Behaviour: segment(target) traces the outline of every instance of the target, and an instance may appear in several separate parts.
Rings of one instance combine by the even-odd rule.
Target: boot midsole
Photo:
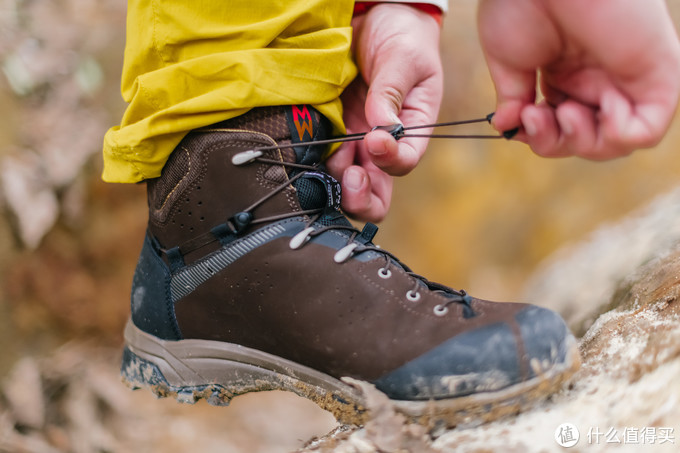
[[[207,340],[190,339],[175,341],[166,341],[146,333],[128,321],[125,330],[126,346],[134,355],[155,365],[170,386],[178,388],[217,384],[237,394],[258,390],[268,390],[277,388],[276,383],[285,380],[315,387],[344,399],[359,402],[362,398],[359,392],[336,378],[276,356],[257,350],[229,343]]]
[[[179,401],[190,402],[205,396],[211,404],[226,405],[235,396],[253,391],[272,390],[290,391],[313,401],[322,408],[331,412],[342,423],[361,425],[366,421],[367,412],[363,392],[375,392],[373,385],[344,377],[348,384],[317,371],[264,352],[229,343],[206,340],[190,340],[166,341],[144,332],[129,321],[125,329],[126,349],[124,353],[122,374],[131,386],[149,387],[159,396],[175,395]],[[498,391],[440,400],[418,401],[390,401],[395,409],[410,420],[432,427],[462,425],[494,420],[505,415],[515,414],[559,389],[578,369],[580,363],[578,349],[572,336],[567,362],[546,371],[543,375]]]

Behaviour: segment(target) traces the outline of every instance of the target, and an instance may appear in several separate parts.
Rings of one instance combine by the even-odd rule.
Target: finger
[[[342,205],[343,209],[353,217],[363,221],[379,222],[385,217],[389,209],[391,198],[391,182],[385,174],[382,178],[380,174],[373,173],[373,179],[364,168],[357,166],[350,166],[344,172],[341,185],[343,190]]]
[[[496,88],[497,98],[497,103],[495,112],[492,121],[492,125],[500,132],[502,132],[516,128],[523,124],[521,116],[522,110],[526,107],[534,104],[536,94],[535,90],[536,82],[536,76],[534,72],[528,72],[516,70],[504,65],[497,61],[490,59],[488,64],[491,77]]]
[[[404,125],[409,126],[422,126],[436,122],[443,93],[443,83],[438,76],[422,81],[409,92],[404,103],[400,116]],[[430,140],[425,137],[406,137],[398,139],[398,158],[390,165],[374,159],[375,163],[386,172],[395,176],[405,175],[415,167],[426,151]],[[421,135],[433,134],[433,128],[422,128],[415,132]]]
[[[391,76],[377,77],[378,82],[371,86],[366,103],[366,118],[371,126],[377,126],[397,124],[403,124],[407,126],[418,126],[435,123],[440,106],[443,83],[438,70],[428,74],[414,86],[409,86],[413,80],[406,80],[392,79]],[[399,176],[407,174],[415,167],[426,150],[428,143],[427,138],[413,138],[405,137],[397,140],[385,131],[374,131],[366,135],[365,144],[374,164],[390,175]],[[391,88],[401,92],[406,90],[406,94],[400,94],[403,98],[399,116],[395,116],[394,105],[384,94],[380,94],[382,83],[395,85]],[[423,129],[418,132],[424,134],[430,134],[432,129]]]
[[[369,84],[365,107],[366,119],[371,127],[395,124],[402,124],[398,116],[408,92],[416,83],[413,77],[414,71],[405,71],[403,66],[406,62],[401,58],[390,55],[391,52],[400,50],[387,48],[380,54],[376,55]]]
[[[599,159],[598,152],[598,140],[596,111],[590,107],[573,100],[568,100],[561,104],[557,107],[555,116],[560,129],[561,137],[561,146],[564,153],[568,155],[575,155],[591,159]]]
[[[367,79],[370,88],[366,100],[366,117],[372,127],[399,123],[404,120],[418,120],[418,124],[426,124],[436,119],[443,90],[443,73],[438,47],[440,32],[438,25],[430,16],[407,8],[409,21],[404,26],[412,26],[412,30],[388,34],[381,44],[364,53],[364,64],[361,71]],[[410,108],[414,108],[417,118],[406,118],[402,115]]]
[[[350,142],[348,143],[343,143],[340,148],[333,153],[326,161],[325,164],[329,174],[337,180],[341,182],[345,169],[346,169],[355,163],[355,157],[357,149],[355,142]]]
[[[555,108],[560,104],[565,101],[569,98],[567,94],[558,89],[553,85],[548,82],[548,78],[545,71],[544,71],[540,80],[540,91],[547,104]]]
[[[560,132],[553,108],[549,106],[545,101],[538,105],[530,105],[522,109],[521,116],[522,125],[526,135],[526,142],[536,154],[545,157],[561,157],[565,156],[564,150],[560,148]]]
[[[501,132],[518,127],[521,123],[520,115],[524,107],[535,103],[536,91],[537,69],[550,63],[559,52],[561,47],[561,39],[558,31],[546,15],[542,2],[523,2],[519,5],[510,4],[502,0],[481,0],[478,7],[478,27],[482,48],[485,54],[489,71],[497,93],[497,106],[493,121],[494,127]]]
[[[601,124],[604,142],[611,147],[619,147],[631,149],[652,147],[657,144],[663,136],[674,113],[674,108],[662,102],[649,102],[634,106],[627,98],[616,90],[612,89],[602,93],[601,108],[599,119]]]
[[[379,61],[375,64],[366,101],[366,119],[371,127],[398,124],[409,126],[418,126],[432,123],[436,121],[443,91],[443,76],[438,53],[430,49],[398,49],[399,57],[381,52],[377,57]],[[367,135],[365,142],[371,158],[376,165],[391,175],[404,175],[414,168],[425,151],[428,143],[427,139],[411,138],[403,138],[398,141],[383,131],[376,131]],[[432,52],[432,56],[421,56],[425,52]],[[403,69],[410,64],[409,71]],[[404,58],[410,54],[414,57]]]
[[[376,166],[390,175],[395,176],[402,176],[408,173],[417,165],[422,153],[411,146],[411,144],[403,140],[397,141],[387,131],[378,130],[370,132],[365,138],[364,141],[372,162]]]
[[[401,64],[398,59],[392,58],[377,62],[375,66],[376,70],[370,84],[365,106],[366,118],[370,127],[390,125],[403,123],[398,115],[401,109],[407,93],[414,83],[410,76],[411,72],[400,70]],[[394,175],[404,174],[407,170],[406,165],[412,168],[412,156],[407,152],[406,156],[400,156],[400,147],[395,138],[385,131],[375,130],[366,135],[364,142],[371,159],[375,165],[387,172]],[[403,157],[409,160],[408,164],[400,162]]]
[[[355,166],[349,166],[344,172],[341,181],[343,195],[342,200],[342,206],[347,212],[358,215],[363,214],[371,210],[371,203],[372,201],[370,187],[370,182],[367,173],[361,167]]]

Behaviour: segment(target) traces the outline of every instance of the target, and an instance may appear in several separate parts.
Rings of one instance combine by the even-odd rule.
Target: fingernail
[[[614,93],[608,92],[603,95],[601,103],[601,111],[604,116],[604,120],[609,122],[615,127],[617,134],[625,134],[627,129],[626,103],[619,100]]]
[[[564,115],[559,115],[557,116],[558,122],[562,131],[565,135],[572,135],[574,132],[574,127],[572,122],[568,117],[564,117]]]
[[[353,191],[358,191],[362,188],[364,180],[364,176],[362,172],[352,168],[349,168],[345,173],[343,182],[346,188]]]
[[[534,136],[538,133],[538,128],[535,119],[533,118],[529,115],[527,115],[525,119],[524,117],[522,122],[525,132],[530,136]]]
[[[600,108],[601,114],[605,115],[609,115],[611,114],[613,110],[613,106],[611,96],[609,96],[606,92],[602,97],[600,103]]]
[[[388,145],[389,147],[388,141],[394,139],[390,136],[380,141],[380,146],[376,147],[367,147],[370,154],[374,156],[379,156],[377,157],[383,156],[388,153],[389,150]]]
[[[388,115],[392,124],[402,124],[401,120],[399,119],[398,115],[393,112],[389,112],[391,113]]]

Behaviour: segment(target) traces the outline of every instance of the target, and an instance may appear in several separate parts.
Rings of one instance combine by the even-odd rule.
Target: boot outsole
[[[277,390],[289,391],[312,401],[323,409],[332,413],[339,423],[362,426],[370,416],[364,397],[354,379],[339,380],[312,369],[267,353],[227,343],[207,340],[166,341],[144,332],[128,321],[125,331],[126,345],[123,352],[121,372],[123,382],[132,389],[147,388],[158,397],[171,397],[182,403],[194,403],[202,399],[215,406],[227,406],[234,397],[251,392]],[[566,361],[542,372],[538,377],[501,390],[448,399],[421,401],[407,401],[391,400],[395,409],[413,422],[419,423],[433,430],[461,425],[472,425],[491,421],[521,412],[543,400],[560,389],[580,367],[580,358],[574,338]]]

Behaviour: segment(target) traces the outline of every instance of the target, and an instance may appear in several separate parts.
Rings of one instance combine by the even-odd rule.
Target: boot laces
[[[392,277],[392,266],[397,266],[413,278],[414,286],[404,295],[409,302],[416,303],[420,301],[422,288],[443,294],[448,300],[435,306],[432,312],[438,316],[445,316],[452,304],[463,304],[463,318],[470,318],[476,316],[471,306],[471,298],[465,290],[457,290],[429,280],[413,271],[393,254],[371,243],[372,238],[378,228],[373,226],[373,233],[364,233],[350,224],[334,224],[318,227],[312,226],[330,211],[340,213],[340,202],[339,191],[332,206],[327,205],[323,207],[258,218],[253,217],[252,213],[255,209],[305,175],[311,172],[323,172],[321,163],[306,165],[267,158],[260,152],[245,151],[234,156],[232,163],[238,166],[256,162],[287,167],[298,171],[287,180],[274,188],[270,192],[230,219],[233,224],[240,217],[249,218],[248,225],[263,223],[301,216],[308,216],[305,227],[290,240],[290,249],[299,249],[313,238],[331,230],[343,230],[349,232],[347,244],[335,253],[334,261],[340,264],[359,254],[371,251],[383,256],[386,262],[378,271],[378,276],[386,280]],[[245,229],[245,225],[240,226],[234,225],[234,230]],[[362,236],[363,243],[357,241]],[[327,185],[326,190],[332,190]]]

